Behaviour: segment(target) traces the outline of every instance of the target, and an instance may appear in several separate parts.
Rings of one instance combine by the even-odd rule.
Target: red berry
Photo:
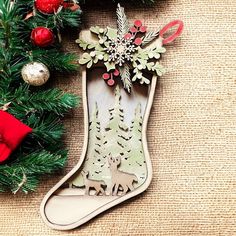
[[[120,73],[119,70],[115,69],[115,71],[113,73],[114,76],[119,76]]]
[[[140,46],[142,43],[142,39],[140,38],[136,38],[134,42],[135,45]]]
[[[145,33],[147,31],[147,27],[146,26],[142,26],[141,25],[140,30],[141,33]]]
[[[43,13],[50,14],[51,14],[55,13],[62,4],[64,0],[35,0],[35,5],[36,9]]]
[[[51,45],[54,41],[54,36],[53,32],[49,29],[45,27],[38,27],[34,29],[33,29],[31,33],[31,39],[34,44],[40,47],[46,47]]]
[[[134,23],[135,27],[139,27],[138,28],[142,26],[142,22],[140,20],[136,20]]]
[[[112,79],[109,79],[111,80],[107,80],[109,81],[107,82],[109,86],[113,86],[115,83],[116,82]]]
[[[127,40],[131,38],[132,36],[130,33],[126,33],[128,34],[125,34],[124,38],[127,39]]]
[[[137,28],[133,27],[131,27],[130,30],[131,33],[136,33],[137,32]]]
[[[102,77],[103,77],[104,80],[108,80],[110,77],[109,73],[104,73]]]

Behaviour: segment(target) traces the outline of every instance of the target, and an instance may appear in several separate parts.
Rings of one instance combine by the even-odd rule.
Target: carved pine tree
[[[115,89],[115,101],[113,109],[109,109],[110,118],[108,124],[105,128],[105,132],[103,141],[104,153],[106,157],[110,155],[114,157],[119,156],[121,156],[121,163],[128,155],[128,147],[127,142],[129,138],[128,135],[128,127],[124,122],[124,115],[123,110],[121,107],[120,99],[121,101],[121,95],[119,86],[118,85]],[[106,182],[109,187],[111,184],[111,175],[109,170],[109,173],[106,178]],[[108,164],[106,162],[108,171],[110,168]]]
[[[109,171],[105,166],[106,162],[106,158],[103,156],[102,141],[101,127],[100,124],[98,117],[98,107],[96,102],[95,107],[95,108],[92,114],[91,120],[89,126],[89,141],[86,159],[82,168],[84,172],[85,171],[89,173],[89,179],[96,180],[103,180],[103,178],[105,174],[106,176]],[[80,175],[76,178],[72,182],[74,186],[80,187],[84,186],[84,180],[82,175],[80,172]]]
[[[118,85],[115,89],[115,101],[114,108],[113,108],[109,110],[110,116],[109,124],[106,126],[105,131],[104,141],[103,141],[106,157],[110,154],[112,155],[110,156],[117,156],[119,155],[124,156],[128,150],[127,142],[128,138],[128,128],[124,122],[124,115],[123,110],[121,107],[120,99],[121,99],[120,89]]]
[[[135,173],[135,174],[138,178],[138,185],[142,184],[146,178],[147,170],[145,161],[145,157],[143,152],[142,139],[142,119],[141,104],[138,104],[135,110],[135,116],[133,120],[132,119],[132,124],[130,130],[130,140],[128,141],[130,148],[128,159],[123,161],[121,167],[119,168],[123,171],[131,173]]]

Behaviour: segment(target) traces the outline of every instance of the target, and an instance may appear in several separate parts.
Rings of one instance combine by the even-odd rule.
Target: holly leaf
[[[159,76],[162,76],[165,72],[165,68],[157,62],[156,63],[153,68],[152,70],[156,72],[155,73]]]
[[[87,67],[88,69],[92,67],[93,63],[93,62],[94,61],[90,60],[87,65]]]
[[[79,61],[80,64],[82,65],[86,64],[93,59],[92,58],[90,55],[91,54],[85,53],[82,55],[82,57]]]
[[[82,40],[78,39],[77,38],[76,42],[79,46],[80,47],[85,51],[87,49],[88,45],[88,43]]]
[[[167,50],[163,47],[158,47],[160,48],[156,48],[156,51],[160,53],[165,53],[166,51]]]
[[[107,28],[106,36],[111,40],[112,40],[117,38],[117,30],[109,27],[108,27]]]
[[[110,70],[114,70],[115,68],[115,63],[113,62],[107,62],[103,64],[106,66],[108,73]]]
[[[140,82],[141,84],[145,83],[146,84],[150,84],[150,80],[147,78],[143,76],[142,77],[142,78]]]
[[[93,44],[88,44],[87,48],[90,49],[96,48],[95,47],[95,45]]]
[[[146,64],[147,69],[150,71],[152,71],[155,64],[154,62],[150,62]]]
[[[140,84],[150,84],[150,80],[144,76],[143,75],[142,71],[138,70],[138,68],[135,68],[133,71],[134,76],[132,77],[132,81],[134,81],[138,80]]]
[[[91,32],[98,35],[104,33],[104,29],[99,27],[100,26],[94,26],[96,27],[91,27],[90,30]]]
[[[106,52],[103,56],[103,60],[106,61],[108,61],[109,57],[109,56]]]
[[[76,42],[79,46],[80,47],[85,51],[87,49],[92,49],[96,47],[96,45],[92,43],[89,43],[83,40],[79,39],[77,39]]]

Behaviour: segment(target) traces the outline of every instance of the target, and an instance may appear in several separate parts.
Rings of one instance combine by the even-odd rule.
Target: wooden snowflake
[[[132,61],[134,52],[138,49],[137,48],[132,42],[132,39],[130,38],[126,38],[119,36],[118,36],[116,40],[111,40],[109,43],[109,45],[106,50],[109,55],[109,62],[114,62],[120,66],[124,65],[125,62]]]

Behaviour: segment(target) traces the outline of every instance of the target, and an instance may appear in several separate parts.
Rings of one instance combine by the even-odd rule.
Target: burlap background
[[[46,192],[60,179],[63,174],[44,180],[36,193],[28,195],[19,194],[15,196],[4,194],[0,194],[0,235],[44,236],[51,235],[158,235],[168,236],[189,235],[236,235],[236,83],[236,1],[230,0],[162,0],[157,3],[154,8],[139,8],[128,5],[126,10],[131,19],[140,18],[150,27],[163,25],[174,19],[179,18],[185,22],[185,29],[182,37],[173,44],[167,47],[168,51],[161,62],[168,68],[168,72],[160,79],[150,120],[148,132],[149,148],[154,169],[153,181],[148,191],[133,199],[107,212],[79,229],[68,232],[60,232],[49,229],[42,221],[39,214],[39,205]],[[68,165],[64,172],[67,173],[78,160],[83,142],[83,116],[81,106],[66,121],[68,135],[66,141],[70,154]],[[106,5],[101,7],[92,5],[85,8],[84,22],[86,27],[96,24],[104,26],[113,22],[115,8]],[[59,85],[66,90],[81,94],[81,82],[78,76],[60,80]],[[71,50],[78,50],[73,43],[76,34],[66,42],[66,47]]]

